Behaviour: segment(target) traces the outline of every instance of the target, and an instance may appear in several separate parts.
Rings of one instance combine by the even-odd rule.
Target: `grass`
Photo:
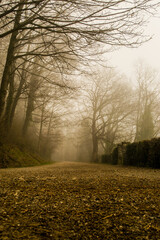
[[[6,144],[6,143],[0,145],[0,168],[6,168],[21,167],[36,166],[46,164],[50,163],[49,162],[49,161],[42,159],[38,154],[30,152],[28,149],[19,147],[19,146],[12,144]]]

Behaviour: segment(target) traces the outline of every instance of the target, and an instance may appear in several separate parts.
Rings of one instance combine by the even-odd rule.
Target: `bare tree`
[[[102,73],[104,74],[98,73],[96,76],[94,73],[95,79],[92,79],[92,85],[90,89],[86,90],[87,92],[86,96],[87,100],[85,106],[86,113],[86,117],[90,122],[90,126],[92,138],[92,161],[97,162],[98,160],[98,152],[99,144],[101,143],[107,153],[111,152],[115,143],[116,143],[117,137],[120,139],[118,131],[121,127],[123,122],[133,111],[131,97],[132,92],[130,87],[128,87],[126,83],[122,81],[123,77],[119,75],[112,70],[109,70]]]
[[[64,65],[67,70],[69,64],[71,66],[74,61],[76,56],[81,60],[86,54],[86,50],[91,48],[95,42],[100,43],[105,43],[108,47],[125,45],[128,46],[139,45],[144,39],[141,38],[142,32],[140,27],[144,21],[146,12],[151,11],[159,5],[157,2],[149,0],[131,1],[115,0],[110,2],[93,0],[87,1],[69,1],[40,0],[30,1],[26,0],[12,1],[9,0],[5,1],[1,1],[0,6],[1,32],[0,39],[10,35],[10,39],[8,49],[5,66],[3,72],[0,91],[0,116],[1,118],[5,107],[9,84],[13,66],[15,65],[19,58],[24,58],[26,55],[31,57],[38,56],[45,58],[51,57],[56,63],[57,70],[63,70]],[[27,51],[27,44],[31,45],[30,51]],[[68,59],[71,60],[68,64]]]
[[[159,99],[158,98],[159,94],[159,90],[157,78],[157,72],[153,69],[151,67],[147,66],[142,62],[139,62],[136,67],[136,73],[137,87],[135,91],[136,91],[136,103],[135,101],[136,107],[136,126],[135,141],[151,138],[154,136],[154,131],[153,129],[156,124],[154,120],[155,116],[156,116],[155,112],[157,103],[159,103]],[[145,126],[147,123],[147,129]],[[145,131],[146,133],[141,133]],[[148,131],[148,135],[147,136],[147,131]],[[152,115],[153,113],[153,117],[152,119]],[[151,126],[152,130],[150,128]],[[147,120],[148,117],[148,122]]]

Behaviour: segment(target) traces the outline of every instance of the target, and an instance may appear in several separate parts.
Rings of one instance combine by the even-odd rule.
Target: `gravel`
[[[32,239],[30,240],[43,239],[49,239],[53,240],[88,239],[94,240],[99,239],[103,240],[122,239],[151,239],[160,240],[160,170],[149,169],[106,165],[68,162],[64,162],[38,167],[10,169],[0,169],[0,239],[5,240]]]

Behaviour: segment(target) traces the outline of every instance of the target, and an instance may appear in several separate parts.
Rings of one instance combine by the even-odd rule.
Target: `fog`
[[[11,239],[49,239],[53,240],[62,239],[108,240],[113,239],[160,239],[160,88],[160,0],[113,0],[109,1],[103,0],[0,0],[0,207],[0,239],[4,240]]]
[[[147,65],[148,65],[156,70],[160,70],[160,54],[159,56],[160,48],[159,42],[160,38],[160,34],[159,27],[160,22],[159,13],[155,16],[150,18],[144,27],[144,32],[148,35],[149,35],[151,39],[143,44],[137,48],[128,48],[122,47],[116,51],[109,53],[109,56],[104,56],[109,59],[111,64],[115,67],[117,67],[120,71],[124,72],[127,76],[128,77],[134,81],[135,79],[134,67],[139,60],[143,61]]]
[[[0,36],[0,73],[1,77],[0,98],[0,119],[1,141],[26,147],[30,151],[38,154],[43,158],[53,161],[68,161],[99,162],[102,154],[110,154],[119,142],[131,142],[151,139],[160,135],[160,112],[159,107],[160,101],[159,72],[160,66],[159,47],[159,3],[150,1],[134,1],[134,3],[126,3],[116,2],[113,9],[111,1],[107,6],[105,1],[96,2],[92,0],[89,5],[83,3],[79,5],[70,1],[57,1],[38,1],[37,4],[31,3],[14,3],[7,1],[8,5],[0,2],[1,31]],[[33,17],[32,7],[36,11]]]

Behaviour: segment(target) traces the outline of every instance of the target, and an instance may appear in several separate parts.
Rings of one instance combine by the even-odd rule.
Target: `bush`
[[[151,167],[156,168],[160,168],[160,138],[155,139],[157,138],[153,139],[150,142],[148,157],[148,166]]]
[[[112,155],[111,159],[111,163],[115,165],[118,163],[118,147],[116,147],[113,151],[111,157]]]
[[[137,145],[137,161],[136,166],[145,167],[149,166],[148,165],[148,159],[149,149],[149,145],[150,141],[141,141],[143,142],[138,142]]]
[[[111,155],[107,154],[103,154],[101,157],[101,162],[104,163],[111,163]]]
[[[130,143],[132,144],[128,144],[126,148],[126,155],[124,163],[124,165],[127,165],[136,166],[137,162],[137,143]]]
[[[160,168],[160,138],[155,138],[157,139],[146,140],[139,142],[135,142],[127,145],[126,150],[126,154],[124,165],[129,165],[134,166],[145,167]]]
[[[125,148],[119,148],[124,145],[123,144],[119,144],[113,151],[111,155],[102,155],[102,163],[106,163],[117,164],[119,163],[125,165],[132,166],[145,167],[160,168],[160,138],[154,138],[156,139],[146,140],[139,142],[130,143],[125,146]],[[120,161],[122,157],[123,161]]]

